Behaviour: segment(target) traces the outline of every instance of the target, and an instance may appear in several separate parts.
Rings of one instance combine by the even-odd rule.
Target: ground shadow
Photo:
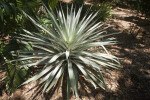
[[[109,92],[103,93],[104,97],[103,99],[106,100],[108,100],[108,96],[118,100],[142,100],[140,99],[149,100],[150,98],[150,87],[149,89],[150,81],[150,59],[150,52],[149,50],[150,46],[144,43],[146,42],[141,37],[140,39],[134,38],[130,35],[132,34],[124,33],[122,33],[115,36],[119,44],[118,43],[117,48],[111,47],[108,49],[116,49],[116,51],[119,51],[117,56],[120,55],[118,56],[124,59],[120,61],[123,66],[123,68],[121,71],[121,76],[118,80],[119,85],[118,87],[118,91],[114,92]],[[127,61],[130,60],[130,63]]]

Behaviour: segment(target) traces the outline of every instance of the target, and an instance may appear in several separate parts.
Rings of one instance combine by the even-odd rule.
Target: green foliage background
[[[26,12],[34,18],[36,18],[36,16],[35,16],[38,12],[38,11],[42,4],[41,0],[0,0],[0,35],[2,40],[0,42],[0,55],[1,63],[3,63],[4,64],[0,66],[0,74],[6,72],[6,73],[4,76],[0,78],[0,80],[6,77],[5,81],[6,85],[6,90],[11,93],[15,91],[21,83],[25,81],[30,74],[31,76],[31,69],[27,68],[21,68],[14,63],[9,62],[14,59],[16,59],[12,56],[11,51],[15,51],[19,49],[22,49],[27,50],[32,49],[31,47],[24,45],[19,44],[14,38],[15,37],[19,35],[20,32],[21,34],[20,27],[30,29],[28,30],[35,30],[35,27],[33,27],[32,23],[27,20],[26,20],[25,16],[22,15],[22,10]],[[49,1],[50,6],[54,7],[53,8],[57,5],[58,1],[59,0],[42,0],[43,1]],[[3,37],[7,36],[8,38],[8,40],[3,38]],[[32,26],[32,29],[31,28]]]

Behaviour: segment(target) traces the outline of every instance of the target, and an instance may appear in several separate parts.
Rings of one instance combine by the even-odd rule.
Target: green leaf
[[[47,90],[47,92],[50,88],[51,90],[51,88],[54,84],[58,77],[59,78],[60,77],[62,73],[62,69],[60,69],[61,64],[62,66],[63,61],[62,61],[59,63],[58,64],[55,68],[56,69],[52,70],[50,75],[44,87],[43,92],[45,92]],[[54,80],[54,81],[53,82],[53,80]],[[47,88],[48,88],[49,89],[47,89]]]
[[[68,51],[66,51],[66,59],[68,59],[70,52]]]
[[[1,22],[3,22],[3,13],[1,7],[0,8],[0,14]]]
[[[10,16],[10,10],[7,4],[3,2],[2,1],[2,5],[4,9],[4,10],[8,16],[9,14]]]
[[[51,70],[52,66],[50,66],[45,69],[40,73],[29,79],[25,82],[21,85],[23,85],[26,84],[30,82],[33,82],[39,79],[49,71]]]
[[[84,68],[81,64],[77,63],[75,63],[83,74],[93,85],[95,88],[96,90],[96,85],[93,81],[89,76],[86,70],[85,68],[84,70]]]
[[[51,83],[48,88],[47,91],[49,91],[53,86],[60,77],[62,74],[64,70],[64,66],[62,67],[61,67],[59,71],[52,81],[51,82]],[[61,66],[61,65],[60,64],[60,66]]]
[[[76,74],[73,69],[72,63],[69,61],[68,62],[68,70],[69,78],[72,90],[75,92],[76,98],[79,98],[78,92],[77,81],[75,77],[76,77],[75,74]]]
[[[69,77],[68,75],[67,80],[67,100],[71,99],[70,98],[70,87],[71,89]]]

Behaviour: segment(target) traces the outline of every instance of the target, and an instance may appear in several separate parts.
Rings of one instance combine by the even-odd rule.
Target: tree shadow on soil
[[[118,87],[118,91],[114,92],[110,93],[112,92],[102,93],[104,94],[104,98],[106,97],[107,99],[103,99],[105,100],[109,100],[108,99],[108,95],[110,95],[109,97],[113,96],[115,100],[117,99],[120,100],[142,100],[140,99],[149,100],[150,98],[150,86],[149,88],[150,80],[150,59],[150,51],[148,51],[148,50],[150,46],[147,44],[145,44],[145,40],[142,38],[139,39],[135,38],[132,37],[131,34],[126,33],[122,33],[116,36],[115,36],[119,44],[118,43],[117,48],[111,47],[108,49],[117,49],[115,50],[119,51],[119,57],[124,59],[120,61],[123,66],[123,70],[122,68],[121,71],[122,74],[118,81],[119,85]],[[130,63],[126,61],[130,59]]]
[[[150,100],[150,86],[149,88],[150,82],[150,59],[150,51],[146,52],[143,52],[149,48],[150,46],[146,44],[145,43],[143,39],[140,39],[134,38],[129,34],[125,33],[121,33],[121,34],[115,36],[117,40],[120,44],[117,45],[117,48],[111,47],[107,47],[111,50],[112,49],[116,49],[116,50],[119,54],[115,55],[121,58],[124,58],[120,61],[122,66],[124,67],[120,70],[121,74],[120,77],[117,81],[118,83],[118,87],[117,91],[105,91],[101,89],[95,89],[89,85],[86,86],[88,86],[92,89],[89,89],[92,91],[91,94],[88,94],[89,96],[92,95],[95,99],[96,100],[143,100]],[[129,64],[128,60],[132,61]],[[142,45],[144,46],[141,46]]]

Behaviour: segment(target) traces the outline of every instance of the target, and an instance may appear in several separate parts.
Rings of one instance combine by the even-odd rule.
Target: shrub
[[[21,31],[17,28],[20,27],[25,27],[29,29],[30,29],[31,25],[29,21],[25,19],[23,15],[21,13],[23,12],[20,12],[21,9],[27,12],[35,18],[34,13],[38,13],[37,12],[41,6],[41,2],[45,3],[46,2],[53,8],[57,5],[58,1],[58,0],[19,0],[0,0],[0,35],[3,40],[4,35],[5,36],[7,36],[10,38],[8,40],[0,41],[0,61],[6,64],[0,65],[0,74],[3,73],[1,74],[5,73],[1,78],[0,76],[0,81],[4,80],[3,81],[6,86],[6,90],[11,93],[15,91],[20,84],[25,81],[27,77],[31,74],[29,69],[24,67],[25,68],[20,68],[20,67],[15,65],[15,63],[10,63],[10,60],[14,59],[10,53],[10,51],[14,50],[18,50],[18,48],[28,49],[32,49],[28,46],[29,47],[22,47],[22,45],[18,44],[16,40],[10,40],[15,36],[20,34],[16,34],[14,33],[18,33]],[[46,24],[47,22],[47,20],[43,20]],[[34,29],[32,26],[32,30]]]
[[[16,13],[16,9],[14,4],[13,3],[9,3],[2,0],[1,2],[0,0],[0,30],[0,34],[3,34],[1,32],[4,32],[5,30],[6,24],[10,23],[14,23],[15,18],[14,20]],[[7,29],[10,29],[8,26]]]
[[[105,2],[101,3],[101,5],[99,6],[99,10],[97,11],[99,11],[98,15],[99,19],[105,21],[111,17],[111,12],[112,8],[110,4],[106,2]]]
[[[9,93],[11,93],[15,91],[18,87],[19,86],[25,81],[30,74],[30,72],[29,68],[25,67],[27,68],[23,67],[25,68],[20,68],[20,66],[16,66],[16,64],[10,63],[10,60],[14,59],[13,58],[13,57],[10,52],[10,51],[14,50],[18,50],[20,48],[24,49],[28,49],[26,48],[28,47],[24,48],[26,47],[24,46],[21,47],[22,44],[19,45],[15,40],[11,40],[8,42],[9,41],[4,41],[0,42],[0,60],[1,58],[0,74],[4,75],[1,78],[0,76],[0,80],[2,83],[3,81],[6,87],[6,91]],[[28,48],[29,49],[29,46]]]
[[[150,0],[127,0],[125,1],[129,4],[127,5],[131,5],[129,6],[131,7],[146,15],[148,17],[150,17],[150,7],[149,3],[150,5]]]
[[[111,3],[107,2],[104,2],[100,4],[100,5],[95,3],[93,6],[91,6],[85,5],[83,8],[83,14],[82,12],[83,16],[87,11],[88,9],[90,13],[98,13],[96,17],[97,20],[98,18],[98,21],[106,21],[111,18],[111,14],[112,8]]]
[[[23,61],[30,62],[22,65],[30,67],[37,66],[43,69],[39,73],[29,79],[22,84],[25,84],[39,80],[38,84],[43,86],[43,92],[47,92],[50,90],[57,84],[57,91],[61,87],[64,79],[66,79],[67,93],[67,99],[69,99],[70,90],[72,89],[76,96],[76,98],[79,98],[78,91],[78,79],[79,75],[83,75],[93,84],[95,88],[98,86],[104,89],[107,88],[104,81],[102,72],[109,73],[106,68],[116,68],[120,67],[119,63],[116,57],[108,53],[108,52],[104,46],[108,45],[115,44],[114,38],[106,38],[113,34],[106,34],[105,28],[100,30],[99,28],[104,24],[100,22],[97,23],[94,19],[98,13],[92,14],[86,14],[83,18],[80,17],[82,9],[82,6],[77,12],[72,5],[71,9],[67,8],[67,15],[64,14],[63,10],[57,10],[56,16],[53,11],[47,9],[48,15],[49,13],[48,19],[51,19],[51,25],[45,25],[32,18],[24,12],[25,16],[30,19],[32,23],[36,26],[39,32],[31,32],[23,28],[25,34],[21,34],[18,38],[20,42],[27,45],[30,45],[35,49],[27,51],[21,50],[15,52],[19,58],[15,60],[18,64]],[[104,52],[95,52],[100,49]]]

